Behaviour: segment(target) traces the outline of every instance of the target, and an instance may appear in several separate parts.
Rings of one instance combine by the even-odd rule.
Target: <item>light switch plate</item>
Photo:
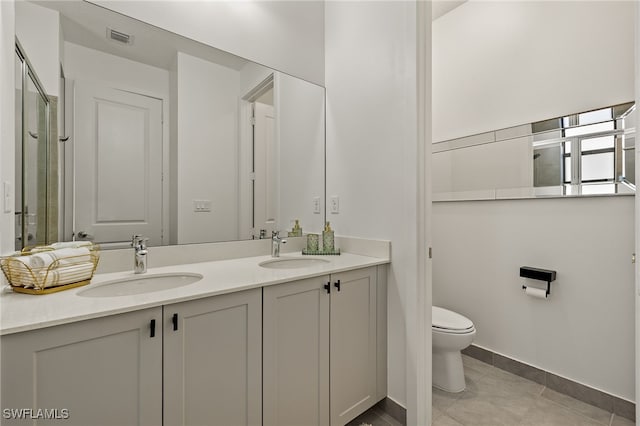
[[[210,212],[212,207],[212,205],[211,200],[193,200],[193,211],[196,212]]]
[[[313,200],[313,213],[316,214],[320,214],[321,212],[320,201],[320,197],[314,197]]]

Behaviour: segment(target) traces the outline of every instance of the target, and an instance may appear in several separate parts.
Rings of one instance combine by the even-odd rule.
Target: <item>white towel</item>
[[[69,241],[65,242],[57,242],[50,245],[50,247],[56,250],[67,248],[74,248],[91,246],[93,243],[90,241]]]
[[[58,265],[62,266],[63,265],[76,264],[84,262],[89,263],[91,262],[90,250],[86,247],[79,247],[77,248],[66,248],[41,252],[31,255],[30,266],[34,268],[45,268],[52,264],[54,261],[59,260]]]
[[[18,256],[7,258],[19,262],[25,265],[30,267],[31,265],[31,258],[32,256],[27,255],[25,256]]]
[[[3,268],[8,268],[13,279],[19,277],[21,282],[13,282],[12,285],[23,285],[25,288],[34,287],[38,277],[33,272],[31,268],[31,256],[17,256],[15,257],[11,257],[3,260]]]
[[[41,273],[41,281],[44,282],[45,288],[55,286],[69,284],[89,279],[92,277],[94,265],[91,263],[83,263],[81,264],[64,266],[51,270],[46,271]]]

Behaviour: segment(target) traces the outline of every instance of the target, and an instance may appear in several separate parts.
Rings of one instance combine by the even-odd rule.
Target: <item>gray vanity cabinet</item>
[[[67,410],[69,420],[37,421],[38,425],[44,424],[126,426],[190,425],[233,426],[261,424],[261,288],[250,290],[30,331],[2,336],[2,425],[35,424],[31,421],[6,419],[4,409],[34,408]]]
[[[378,286],[378,271],[376,267],[356,270],[267,287],[263,290],[263,364],[264,426],[344,425],[373,405],[386,394],[385,379],[379,380],[379,376],[386,376],[386,326],[385,295]],[[379,315],[383,315],[383,322],[379,322]]]
[[[90,425],[145,425],[154,426],[162,423],[162,307],[149,309],[2,336],[1,341],[2,425],[57,424],[85,426]],[[24,420],[35,416],[57,417],[63,420]],[[151,337],[151,320],[155,320],[156,328],[155,336]],[[33,412],[8,412],[7,410],[33,409]],[[38,412],[37,409],[46,409],[50,412]],[[12,418],[20,415],[22,420]]]
[[[262,337],[262,296],[260,288],[252,290],[234,293],[164,306],[164,426],[185,425],[254,425],[261,425],[262,396],[261,389]]]
[[[1,424],[7,425],[35,423],[23,417],[39,416],[36,424],[152,426],[204,425],[325,426],[344,425],[386,396],[386,268],[378,266],[189,301],[1,336]],[[58,419],[46,420],[42,416],[52,416]],[[16,415],[22,415],[22,419],[10,419]]]

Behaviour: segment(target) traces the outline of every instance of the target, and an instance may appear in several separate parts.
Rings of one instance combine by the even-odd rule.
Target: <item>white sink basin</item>
[[[259,266],[266,268],[275,269],[292,269],[303,268],[307,267],[314,266],[325,263],[329,263],[329,261],[324,259],[316,258],[276,258],[259,263]]]
[[[87,297],[110,297],[134,295],[153,292],[182,287],[196,282],[201,280],[203,276],[199,274],[191,273],[167,273],[165,274],[159,274],[141,275],[110,281],[86,288],[76,293],[80,296]]]

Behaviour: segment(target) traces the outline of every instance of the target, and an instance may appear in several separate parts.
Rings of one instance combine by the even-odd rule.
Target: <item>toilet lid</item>
[[[474,327],[473,322],[464,316],[452,311],[435,306],[432,306],[432,327],[447,330],[467,330]]]

